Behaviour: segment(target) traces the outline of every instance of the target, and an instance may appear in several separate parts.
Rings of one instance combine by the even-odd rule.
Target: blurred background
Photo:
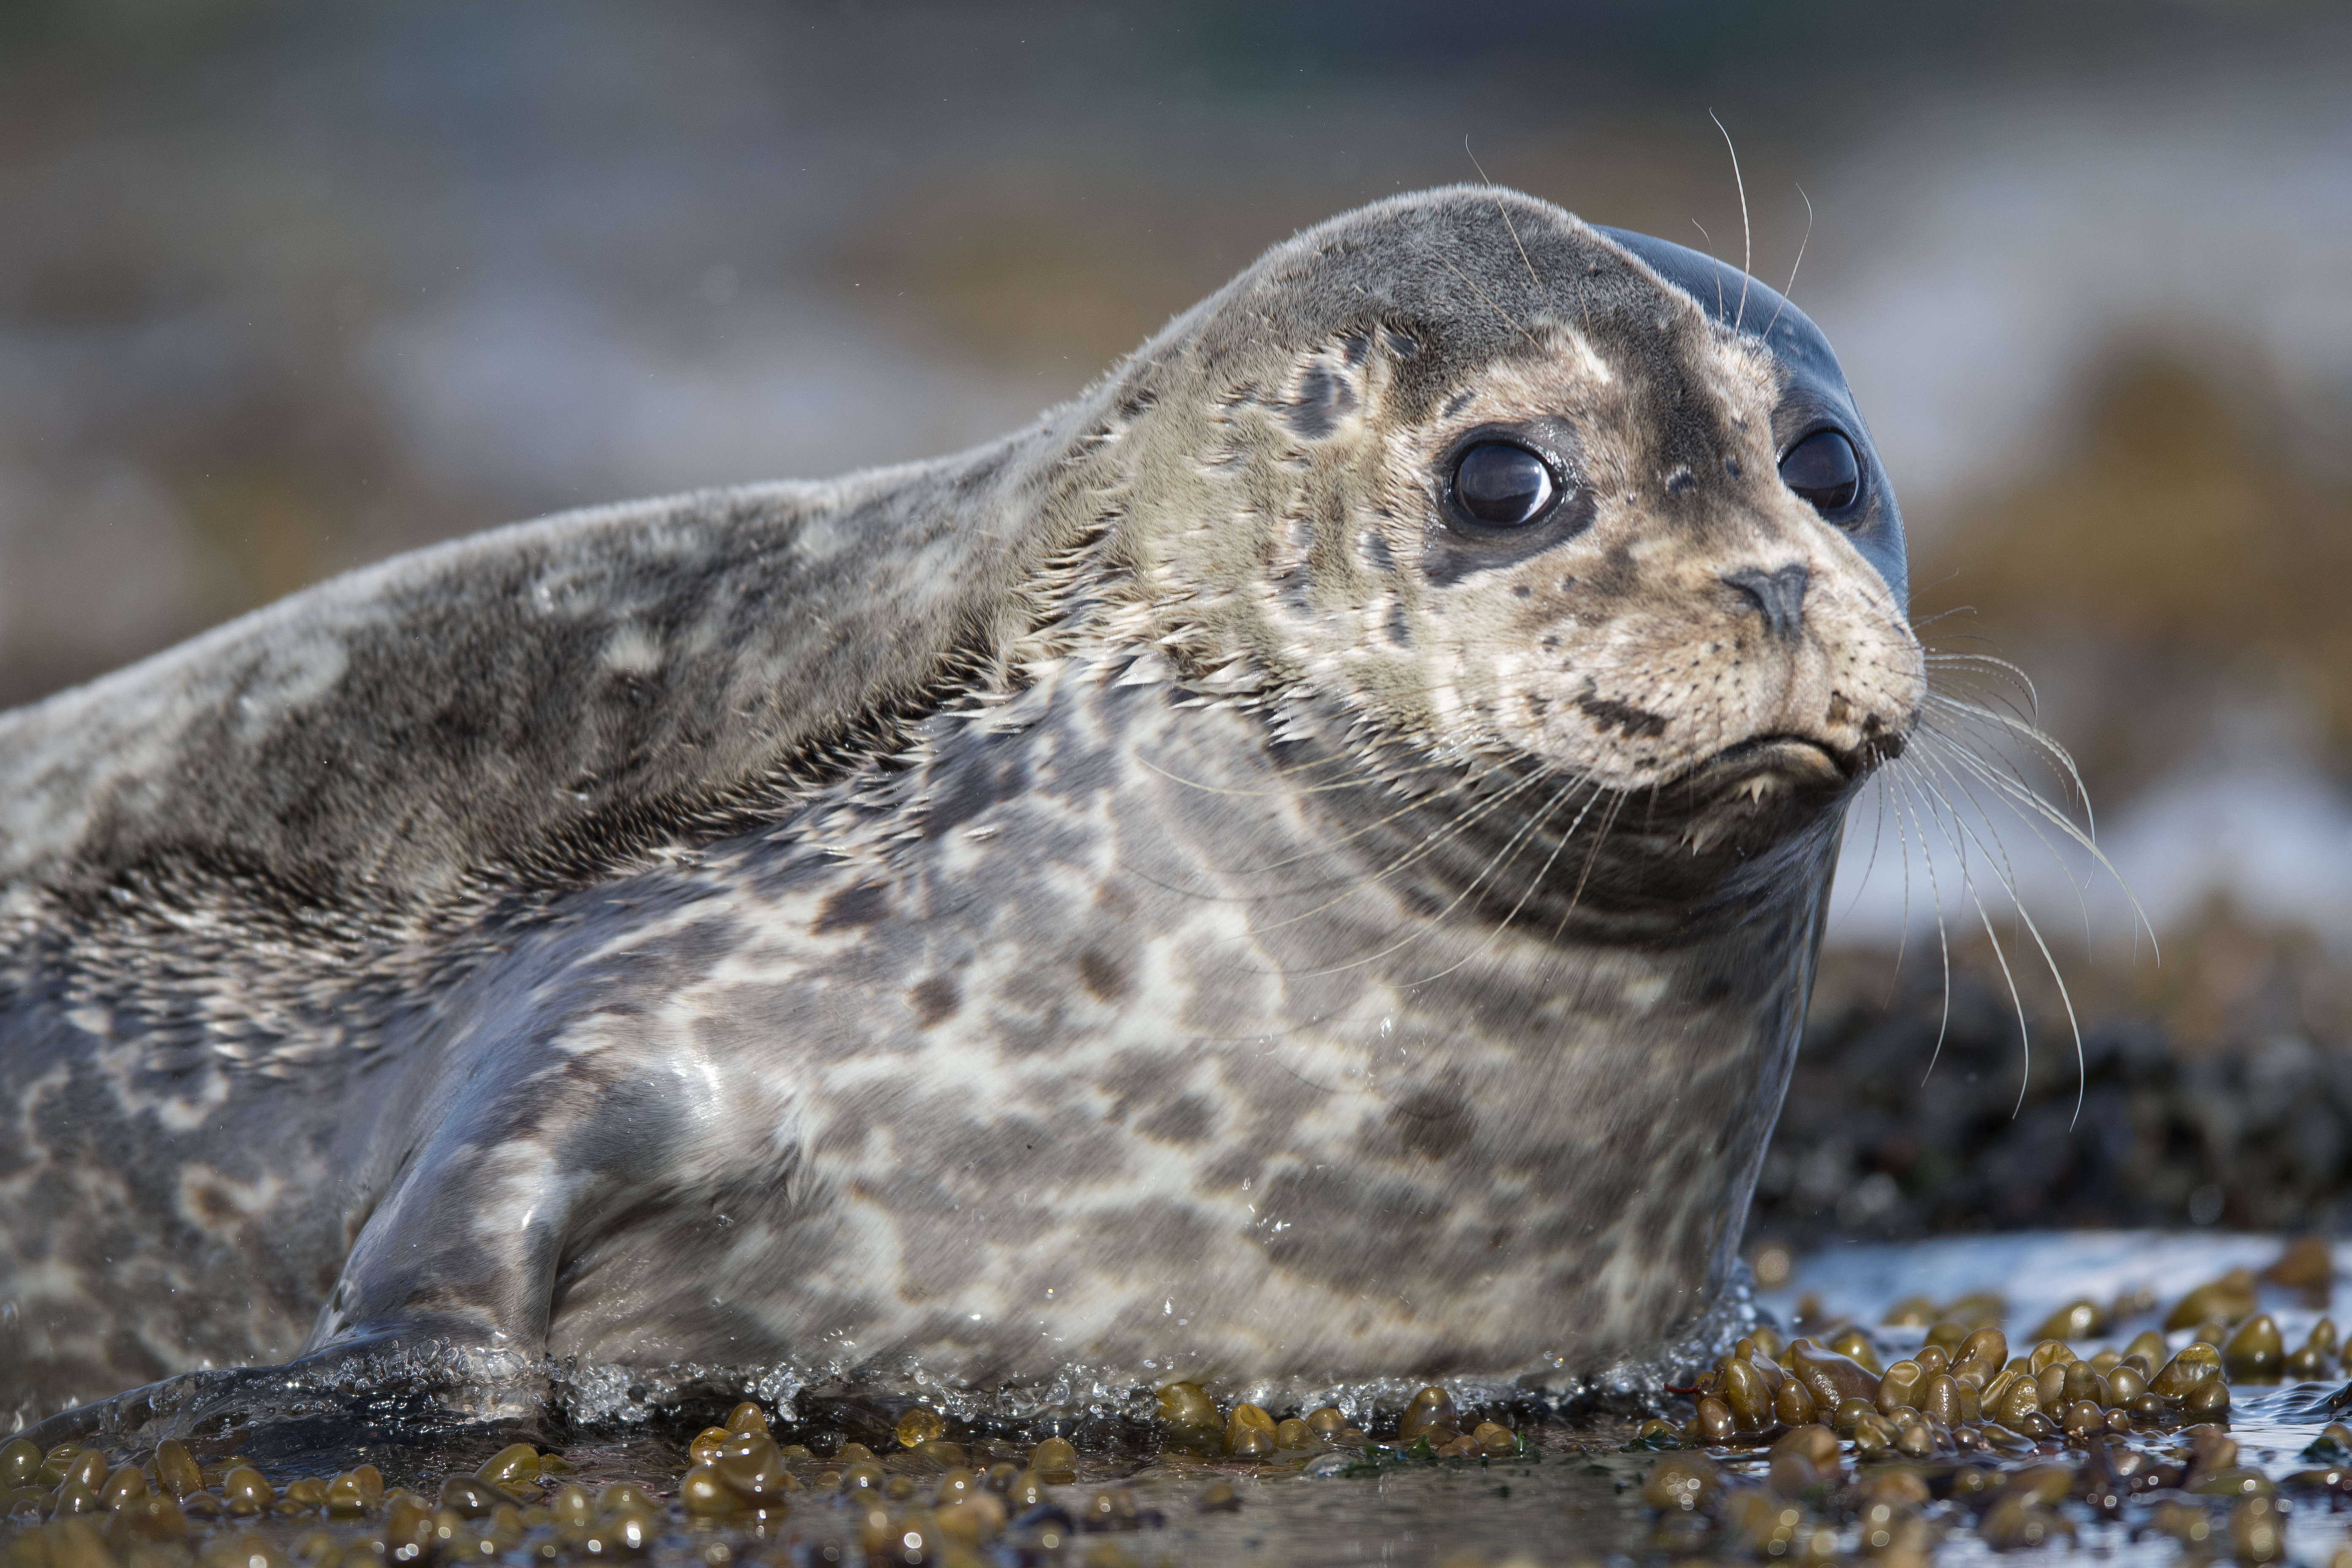
[[[1757,1245],[2041,1224],[2334,1226],[2352,1165],[2352,20],[2341,7],[2284,4],[1610,5],[726,3],[719,0],[8,0],[0,6],[0,705],[33,700],[335,572],[436,539],[582,502],[923,457],[994,436],[1069,394],[1273,241],[1367,198],[1486,173],[1587,216],[1740,257],[1740,205],[1716,113],[1738,145],[1759,277],[1785,284],[1838,346],[1914,525],[1916,614],[1935,649],[2008,658],[2032,674],[2041,723],[2074,751],[2119,880],[1999,805],[1999,788],[1940,749],[1857,809],[1812,1030],[1756,1208]],[[2019,689],[1955,664],[1948,689],[2026,710]]]

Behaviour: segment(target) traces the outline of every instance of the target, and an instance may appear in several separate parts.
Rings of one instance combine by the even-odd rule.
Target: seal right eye
[[[1861,491],[1861,468],[1853,444],[1839,431],[1824,429],[1812,434],[1795,445],[1780,462],[1780,473],[1786,486],[1826,518],[1853,505]]]
[[[1457,458],[1452,486],[1453,497],[1461,510],[1475,521],[1490,527],[1519,528],[1538,521],[1551,509],[1561,489],[1549,464],[1529,449],[1508,442],[1491,441],[1472,446]]]

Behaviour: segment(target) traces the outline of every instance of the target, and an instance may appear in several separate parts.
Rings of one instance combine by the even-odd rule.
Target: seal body
[[[280,1365],[325,1380],[402,1359],[470,1387],[528,1388],[541,1368],[782,1367],[794,1382],[999,1391],[1171,1382],[1307,1387],[1381,1376],[1590,1377],[1689,1328],[1722,1288],[1798,1040],[1844,799],[1916,724],[1925,681],[1905,614],[1900,515],[1825,342],[1785,300],[1675,246],[1595,229],[1528,197],[1464,188],[1384,202],[1281,246],[1079,398],[998,445],[925,466],[580,513],[468,540],[324,585],[121,674],[1,718],[0,1380],[20,1419],[201,1369]]]

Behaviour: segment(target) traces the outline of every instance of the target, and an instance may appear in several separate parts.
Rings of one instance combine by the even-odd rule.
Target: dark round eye
[[[1515,528],[1532,523],[1550,510],[1560,489],[1549,465],[1533,452],[1514,444],[1496,441],[1472,445],[1457,460],[1453,483],[1454,496],[1463,512],[1476,521],[1493,527]]]
[[[1849,439],[1838,431],[1824,429],[1800,441],[1780,461],[1780,472],[1786,486],[1824,516],[1842,510],[1854,503],[1861,490],[1861,469],[1856,452]]]

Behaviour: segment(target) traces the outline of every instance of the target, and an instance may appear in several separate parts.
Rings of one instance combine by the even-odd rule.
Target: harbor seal
[[[1077,397],[1007,439],[933,463],[580,511],[417,552],[308,591],[124,671],[0,718],[0,1379],[19,1422],[151,1382],[103,1409],[184,1421],[270,1390],[417,1377],[501,1410],[541,1397],[548,1368],[765,1367],[782,1384],[978,1393],[1193,1382],[1264,1389],[1451,1374],[1573,1384],[1687,1331],[1724,1287],[1810,990],[1843,802],[1917,724],[1925,689],[1895,495],[1827,342],[1798,309],[1733,268],[1487,187],[1388,199],[1282,243]]]

